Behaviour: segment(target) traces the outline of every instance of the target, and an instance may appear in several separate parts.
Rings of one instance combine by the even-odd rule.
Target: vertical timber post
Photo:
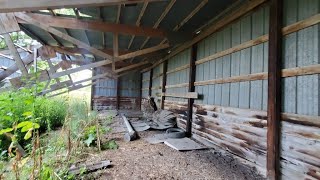
[[[91,110],[94,110],[94,99],[93,101],[94,97],[95,85],[92,85],[91,88],[91,93],[90,104]],[[93,68],[92,71],[92,77],[94,77],[96,73],[94,72],[96,72],[96,68]]]
[[[149,84],[149,88],[148,91],[149,89],[148,94],[150,97],[152,94],[152,81],[153,73],[153,69],[150,70]]]
[[[194,81],[195,83],[195,74],[196,68],[195,63],[197,56],[197,46],[195,43],[191,48],[190,62],[189,75],[189,79],[188,92],[194,92],[195,90]],[[188,114],[186,128],[186,135],[187,137],[191,137],[192,133],[192,123],[193,107],[194,99],[190,98],[188,100]]]
[[[162,80],[161,95],[161,109],[164,109],[164,104],[165,98],[164,94],[166,90],[165,85],[166,87],[167,72],[167,68],[168,60],[167,60],[163,62],[163,71]]]
[[[270,5],[270,23],[269,34],[268,71],[268,104],[267,139],[267,178],[271,180],[275,180],[279,179],[280,171],[280,153],[279,149],[280,139],[280,132],[281,110],[281,75],[282,53],[282,32],[283,4],[283,0],[271,0]]]
[[[119,110],[120,108],[120,77],[118,77],[117,80],[117,84],[116,99],[116,109]]]
[[[143,73],[140,73],[140,83],[139,98],[139,109],[141,112],[142,108],[141,110],[142,100],[142,95],[143,81]]]

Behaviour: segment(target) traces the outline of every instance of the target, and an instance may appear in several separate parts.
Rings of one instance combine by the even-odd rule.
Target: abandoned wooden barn
[[[0,31],[7,44],[15,63],[0,65],[8,67],[0,69],[0,80],[3,80],[17,71],[28,78],[28,65],[39,56],[47,60],[57,56],[62,60],[57,64],[51,63],[50,69],[42,71],[39,80],[48,81],[87,69],[92,69],[92,78],[73,83],[72,79],[52,85],[42,94],[58,95],[53,92],[67,87],[69,92],[83,87],[82,82],[89,81],[92,88],[91,107],[98,110],[115,109],[140,111],[141,101],[149,96],[154,97],[158,108],[172,110],[177,116],[178,126],[186,129],[186,134],[211,147],[230,154],[239,161],[257,170],[260,174],[271,179],[320,179],[320,24],[320,0],[140,0],[91,0],[65,1],[31,0],[25,3],[13,1],[0,0]],[[21,58],[7,33],[21,30],[42,44]],[[9,80],[15,88],[24,84],[17,73]],[[60,14],[53,11],[60,8],[72,9],[72,14]]]

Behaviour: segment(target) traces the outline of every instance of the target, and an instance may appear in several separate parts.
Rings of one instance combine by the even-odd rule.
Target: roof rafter
[[[200,9],[208,3],[208,0],[202,0],[200,4],[189,14],[177,25],[174,27],[173,31],[177,31],[185,24],[198,12],[199,12]],[[166,39],[165,39],[159,44],[162,44],[166,42]]]
[[[112,32],[122,34],[137,35],[141,36],[160,37],[166,37],[166,32],[162,30],[149,27],[139,27],[131,25],[120,24],[112,23],[108,23],[100,21],[92,20],[80,20],[75,18],[65,17],[60,17],[48,15],[39,14],[31,13],[24,13],[35,20],[40,23],[44,24],[48,24],[49,26],[56,27],[65,28],[70,29],[68,28],[74,29],[91,30],[105,32]],[[23,20],[19,19],[19,16],[17,19],[18,23],[23,24],[30,24],[30,22]]]
[[[171,9],[175,3],[177,1],[175,0],[171,0],[170,2],[165,9],[155,24],[154,24],[153,28],[158,28],[160,24],[165,17]],[[145,45],[146,45],[150,38],[150,37],[149,35],[140,47],[141,50]]]
[[[63,1],[41,0],[27,0],[29,1],[13,0],[10,1],[6,0],[0,0],[0,12],[13,12],[30,11],[41,10],[50,8],[51,9],[66,8],[83,7],[87,7],[91,6],[93,7],[102,6],[106,6],[122,4],[129,4],[142,3],[146,1],[150,2],[165,1],[163,0],[89,0],[91,1],[85,0],[73,0]]]
[[[55,35],[72,43],[78,46],[82,47],[86,49],[92,53],[107,59],[109,59],[105,61],[110,61],[114,58],[113,57],[95,48],[91,47],[87,44],[59,31],[59,30],[53,28],[45,24],[39,22],[26,14],[22,13],[15,13],[15,15],[21,19],[22,19],[39,27],[44,30],[49,32]]]
[[[148,2],[145,2],[143,5],[142,10],[141,10],[136,22],[136,26],[140,26],[141,22],[141,20],[143,16],[148,5]],[[128,48],[129,50],[131,46],[135,37],[135,35],[133,35],[130,40],[129,45],[128,43]]]

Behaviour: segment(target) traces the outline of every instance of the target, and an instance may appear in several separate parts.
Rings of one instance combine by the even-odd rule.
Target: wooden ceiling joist
[[[69,47],[60,47],[52,46],[50,47],[54,48],[57,52],[66,54],[66,53],[70,55],[83,54],[92,54],[89,51],[83,48],[79,48],[73,47],[75,48]],[[113,53],[113,49],[99,49],[99,50],[112,56],[114,56]],[[120,56],[128,53],[131,53],[131,51],[125,50],[119,50],[119,54]]]
[[[46,24],[41,23],[24,13],[15,13],[15,16],[36,26],[55,35],[72,43],[78,46],[86,49],[93,54],[108,59],[105,61],[112,61],[113,57],[95,48],[89,46],[89,45],[66,34],[65,34],[58,30],[49,26]]]
[[[164,45],[159,45],[152,47],[141,50],[140,50],[126,54],[119,56],[119,59],[124,60],[122,59],[127,59],[139,56],[150,53],[158,51],[169,47],[169,44],[162,44]]]
[[[171,9],[175,3],[177,1],[175,0],[171,0],[161,15],[155,24],[154,24],[153,28],[158,28],[160,24],[165,17]],[[145,45],[146,45],[150,38],[150,37],[149,35],[140,47],[141,50]]]
[[[130,25],[121,24],[113,23],[108,23],[100,21],[92,20],[80,20],[76,18],[63,17],[59,17],[55,16],[39,14],[30,13],[24,13],[35,20],[39,23],[43,24],[47,24],[48,26],[55,27],[71,29],[92,30],[102,32],[111,32],[115,33],[132,35],[143,36],[158,37],[162,37],[162,38],[166,37],[166,32],[160,29],[153,28],[149,27],[141,27]],[[18,23],[23,24],[34,24],[19,17],[17,19]]]
[[[32,11],[48,9],[68,8],[89,7],[108,6],[122,4],[131,4],[142,3],[146,1],[151,2],[164,1],[162,0],[89,0],[91,1],[85,0],[67,0],[62,1],[44,0],[29,0],[25,1],[17,0],[0,0],[0,12],[13,12]]]
[[[142,10],[141,10],[136,22],[136,26],[140,26],[141,22],[141,20],[143,16],[148,5],[148,2],[145,2],[143,5]],[[131,46],[135,37],[135,35],[133,35],[130,40],[128,47],[129,50]]]
[[[147,61],[144,61],[140,62],[136,64],[131,65],[121,68],[120,68],[114,71],[117,73],[119,73],[125,71],[132,70],[132,69],[140,67],[144,65],[149,64],[149,62]]]
[[[173,31],[177,31],[192,18],[195,14],[199,12],[200,9],[208,3],[208,0],[202,0],[200,4],[189,14],[177,25],[174,27]],[[166,39],[165,39],[159,44],[162,44],[166,42]]]

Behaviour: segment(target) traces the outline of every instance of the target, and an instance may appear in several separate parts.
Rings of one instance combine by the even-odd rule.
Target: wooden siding
[[[262,175],[266,175],[267,96],[268,44],[269,18],[269,6],[265,4],[250,13],[201,41],[197,45],[197,51],[195,91],[200,94],[193,107],[193,134],[219,150],[233,154],[235,158],[257,169]],[[282,95],[283,99],[282,106],[281,137],[281,173],[283,179],[320,179],[320,156],[319,152],[320,146],[320,78],[319,71],[320,29],[319,25],[320,1],[316,0],[285,0],[284,8],[283,53]],[[169,59],[168,66],[166,92],[175,93],[187,92],[189,69],[190,52],[186,50]],[[174,111],[178,118],[178,126],[185,128],[187,116],[187,100],[171,97],[165,97],[165,109]],[[316,69],[314,72],[293,73],[288,76],[288,72],[296,72],[296,68],[303,69]]]

